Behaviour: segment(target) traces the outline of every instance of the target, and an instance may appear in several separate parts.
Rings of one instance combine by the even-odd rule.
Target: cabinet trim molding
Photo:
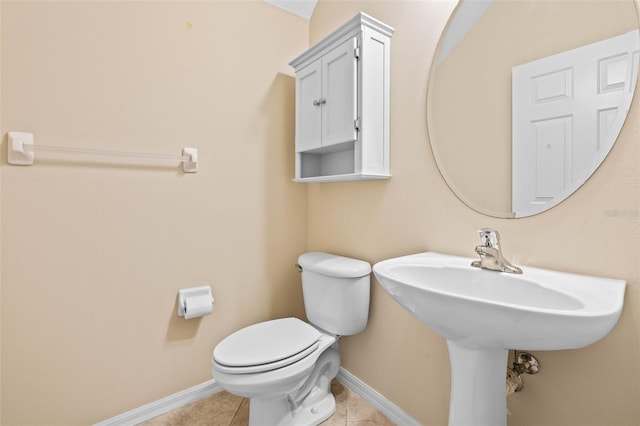
[[[394,28],[370,16],[362,11],[348,21],[308,50],[303,53],[291,61],[289,65],[297,69],[304,68],[306,62],[315,58],[318,54],[322,52],[333,44],[351,36],[356,34],[359,29],[363,26],[371,28],[389,37],[391,37],[395,30]]]

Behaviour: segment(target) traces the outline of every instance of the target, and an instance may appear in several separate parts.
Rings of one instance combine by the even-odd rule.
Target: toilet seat
[[[216,347],[213,354],[213,359],[219,371],[229,374],[244,374],[264,372],[288,366],[306,357],[318,349],[321,333],[310,325],[296,318],[282,318],[251,325],[232,334],[220,342]]]

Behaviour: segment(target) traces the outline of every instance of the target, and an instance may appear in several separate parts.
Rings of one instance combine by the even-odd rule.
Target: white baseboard
[[[99,422],[94,426],[125,426],[134,425],[166,413],[170,411],[201,399],[222,391],[223,389],[213,379],[208,381],[158,400],[103,421]]]
[[[377,392],[341,366],[336,379],[346,387],[355,393],[375,408],[393,422],[398,425],[408,426],[421,425],[419,422],[412,418],[409,414]]]
[[[223,390],[217,382],[213,379],[137,408],[98,423],[94,426],[131,426],[161,415],[175,409],[222,391]],[[349,372],[341,367],[336,378],[341,383],[375,408],[389,419],[398,425],[408,426],[421,425],[417,421],[399,407],[390,401]]]

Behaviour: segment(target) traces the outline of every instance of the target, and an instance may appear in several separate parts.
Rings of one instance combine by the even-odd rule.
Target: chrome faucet
[[[475,247],[476,253],[480,256],[480,260],[473,261],[471,266],[491,270],[518,274],[522,274],[522,270],[518,267],[514,266],[503,257],[500,246],[500,237],[497,230],[488,228],[483,228],[478,230],[481,240],[481,245]]]

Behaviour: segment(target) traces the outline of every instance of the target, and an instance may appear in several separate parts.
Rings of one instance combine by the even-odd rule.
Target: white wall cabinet
[[[296,182],[330,182],[389,178],[389,102],[390,38],[394,30],[385,24],[361,12],[316,45],[290,63],[296,74]]]

